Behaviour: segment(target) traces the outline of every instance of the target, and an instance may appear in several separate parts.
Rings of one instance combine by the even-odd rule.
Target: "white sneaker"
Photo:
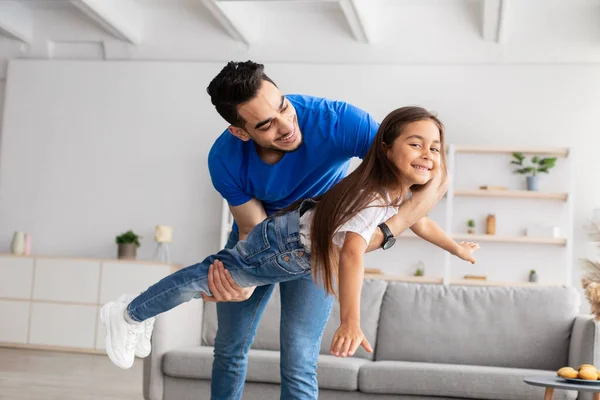
[[[155,320],[155,316],[146,320],[142,323],[144,327],[143,333],[141,334],[139,339],[135,348],[135,354],[137,357],[144,358],[150,354],[151,350],[151,338],[154,324]]]
[[[144,329],[136,345],[135,350],[135,356],[141,358],[145,358],[150,354],[151,350],[151,337],[155,320],[155,316],[142,322]],[[135,295],[125,294],[120,296],[117,301],[122,303],[126,306],[136,297]]]
[[[134,350],[140,336],[143,332],[144,328],[144,324],[131,324],[125,320],[124,313],[126,307],[123,303],[117,302],[110,302],[101,307],[101,320],[105,328],[106,333],[105,338],[105,345],[107,353],[112,362],[120,368],[127,369],[133,365],[134,361]]]

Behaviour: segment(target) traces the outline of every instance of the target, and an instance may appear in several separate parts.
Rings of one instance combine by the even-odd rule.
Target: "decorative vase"
[[[121,243],[119,244],[118,245],[118,259],[135,259],[136,257],[136,251],[137,247],[136,247],[135,243]]]
[[[11,245],[11,250],[12,254],[17,255],[23,255],[25,251],[25,233],[23,232],[14,232],[13,237]]]
[[[486,223],[486,234],[490,235],[494,235],[496,232],[496,218],[494,214],[490,214],[487,216]]]
[[[538,281],[538,277],[536,272],[530,272],[529,277],[529,282],[536,283]]]
[[[538,176],[527,176],[527,190],[532,191],[537,191],[538,189],[538,185],[539,181]]]

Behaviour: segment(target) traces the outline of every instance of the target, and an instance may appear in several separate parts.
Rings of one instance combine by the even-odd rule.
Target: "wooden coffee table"
[[[555,377],[533,377],[525,378],[524,380],[527,384],[544,387],[546,388],[544,400],[552,400],[553,397],[554,389],[573,390],[580,392],[594,392],[594,400],[600,400],[600,380],[596,381],[589,381],[589,383],[574,383],[568,382],[561,378],[553,376]]]

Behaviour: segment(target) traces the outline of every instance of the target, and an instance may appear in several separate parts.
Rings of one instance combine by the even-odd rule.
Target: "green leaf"
[[[130,230],[126,232],[125,232],[118,236],[117,236],[115,240],[117,244],[121,244],[134,243],[138,248],[141,245],[139,239],[143,238],[132,231]]]
[[[556,162],[556,158],[542,158],[539,163],[540,165],[548,168],[552,168],[554,167]]]
[[[534,168],[532,167],[527,167],[519,169],[518,169],[514,171],[514,173],[525,174],[534,172]]]
[[[519,152],[513,152],[512,154],[517,160],[522,161],[523,161],[525,157],[523,153]]]

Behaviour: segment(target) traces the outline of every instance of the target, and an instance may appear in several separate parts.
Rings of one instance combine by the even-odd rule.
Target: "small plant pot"
[[[537,273],[530,273],[529,278],[529,282],[536,283],[537,283],[538,279],[538,277]]]
[[[135,259],[136,257],[136,252],[137,246],[133,243],[120,243],[122,244],[118,244],[118,259]]]
[[[468,234],[475,234],[475,229],[473,228],[468,228],[467,231]]]
[[[527,190],[532,191],[537,191],[539,184],[538,186],[539,181],[538,176],[529,176],[525,179],[527,179]]]

